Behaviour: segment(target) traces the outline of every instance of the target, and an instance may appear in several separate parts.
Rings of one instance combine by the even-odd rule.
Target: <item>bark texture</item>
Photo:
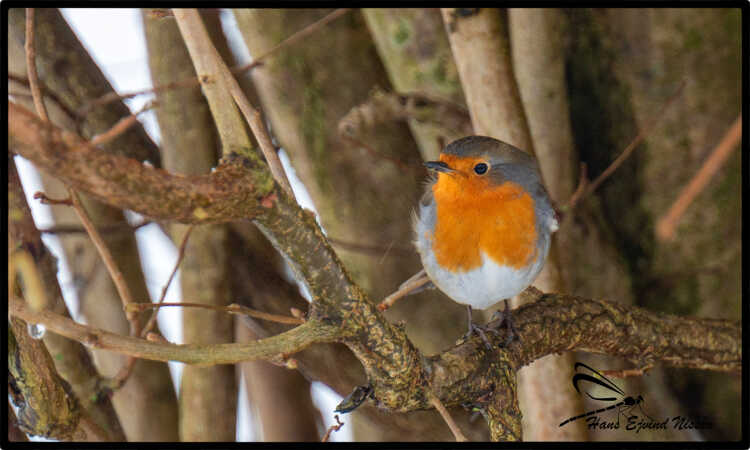
[[[27,324],[13,317],[9,322],[8,333],[8,375],[9,395],[19,412],[18,423],[21,429],[31,435],[62,440],[99,441],[108,439],[104,433],[80,407],[74,395],[69,391],[69,387],[55,370],[53,361],[42,341],[31,337],[27,330]]]

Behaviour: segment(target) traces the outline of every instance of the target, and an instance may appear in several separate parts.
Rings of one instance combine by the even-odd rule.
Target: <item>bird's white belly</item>
[[[435,260],[434,253],[430,251],[423,259],[423,264],[426,272],[436,286],[456,302],[469,305],[476,309],[487,309],[503,299],[508,299],[520,293],[533,282],[540,270],[543,259],[539,258],[534,264],[526,268],[517,269],[495,263],[492,259],[482,252],[482,265],[474,269],[463,272],[451,272],[440,267]]]

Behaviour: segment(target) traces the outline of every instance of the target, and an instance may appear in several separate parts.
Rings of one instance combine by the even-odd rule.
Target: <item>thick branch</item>
[[[580,350],[622,357],[638,364],[661,361],[670,366],[720,371],[739,372],[741,365],[741,329],[739,323],[725,320],[692,318],[651,312],[640,308],[561,294],[541,294],[535,290],[536,299],[513,311],[513,319],[519,338],[497,352],[488,352],[480,338],[475,337],[439,354],[426,359],[424,365],[431,378],[430,382],[441,401],[449,407],[486,394],[494,372],[508,367],[515,370],[549,354],[570,350]],[[314,343],[353,339],[341,335],[341,330],[319,320],[312,320],[287,332],[249,344],[181,345],[158,343],[115,334],[83,325],[49,311],[34,311],[24,302],[11,296],[9,300],[9,313],[31,323],[41,324],[51,331],[92,346],[144,358],[166,361],[171,360],[203,365],[232,363],[246,360],[267,359],[296,352]],[[405,391],[396,391],[409,406],[403,405],[406,410],[426,408],[430,400],[411,386]],[[392,355],[358,355],[366,366],[382,363],[381,359],[391,359]],[[375,348],[376,336],[362,336],[362,342],[349,346]],[[505,335],[487,335],[499,347],[505,340]],[[383,366],[370,374],[383,376],[389,366]],[[415,368],[404,367],[406,373]]]
[[[635,364],[652,363],[659,360],[670,366],[708,370],[739,372],[741,364],[741,328],[739,322],[715,319],[702,319],[665,314],[597,299],[590,299],[560,294],[548,294],[541,297],[539,301],[524,306],[514,313],[514,322],[519,329],[521,340],[511,344],[509,350],[515,363],[520,367],[550,353],[575,349],[625,358]]]
[[[202,176],[179,176],[142,164],[132,159],[106,153],[73,134],[44,123],[31,112],[9,101],[8,106],[9,120],[10,148],[74,186],[98,197],[107,203],[134,210],[149,216],[186,223],[216,223],[252,217],[260,213],[272,198],[267,198],[274,186],[272,179],[264,166],[254,166],[246,159],[242,163],[230,157],[211,174]]]
[[[532,288],[526,292],[537,298],[512,311],[513,321],[519,337],[496,354],[486,354],[482,340],[477,337],[427,359],[428,370],[434,378],[431,382],[446,406],[459,404],[467,399],[481,397],[487,386],[487,374],[491,373],[497,360],[506,358],[504,365],[517,369],[547,355],[572,350],[579,350],[621,357],[639,365],[661,362],[674,367],[691,368],[739,373],[741,366],[741,330],[739,322],[713,319],[701,319],[664,314],[596,299],[589,299],[561,294],[543,294]],[[502,345],[506,337],[488,335],[494,345]]]
[[[44,94],[48,97],[52,95],[65,110],[74,111],[89,101],[108,93],[113,93],[113,88],[57,8],[37,8],[35,12],[34,27],[36,54],[35,60]],[[109,151],[132,157],[139,160],[149,160],[155,167],[160,165],[159,151],[140,124],[137,125],[103,147]],[[130,115],[130,111],[124,102],[118,101],[105,108],[76,117],[79,122],[76,129],[83,136],[90,137],[107,131],[121,119]],[[23,8],[10,8],[7,15],[8,21],[9,43],[13,47],[24,41],[25,31],[25,16]],[[20,65],[21,61],[11,58],[8,62],[10,71],[17,74],[26,73],[26,68]],[[54,122],[54,111],[50,110],[52,117]]]

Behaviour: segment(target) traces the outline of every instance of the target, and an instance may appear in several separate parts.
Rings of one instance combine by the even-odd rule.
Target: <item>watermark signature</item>
[[[645,402],[642,395],[634,396],[628,395],[611,380],[596,370],[583,363],[577,362],[574,367],[575,373],[572,378],[573,385],[577,392],[601,403],[601,408],[596,408],[579,415],[571,417],[561,422],[559,426],[562,427],[581,419],[585,420],[589,429],[610,430],[617,430],[621,428],[638,433],[643,430],[666,430],[670,428],[677,430],[710,429],[714,426],[709,419],[703,417],[693,418],[682,416],[659,418],[655,419],[646,412],[643,407]],[[599,386],[605,389],[605,394],[593,394],[587,390],[581,391],[583,383],[587,383],[590,388]]]

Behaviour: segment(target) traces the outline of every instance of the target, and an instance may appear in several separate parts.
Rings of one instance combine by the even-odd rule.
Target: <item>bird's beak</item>
[[[445,162],[439,161],[429,161],[425,162],[424,161],[424,165],[427,169],[450,174],[456,173],[456,170],[449,167]]]

